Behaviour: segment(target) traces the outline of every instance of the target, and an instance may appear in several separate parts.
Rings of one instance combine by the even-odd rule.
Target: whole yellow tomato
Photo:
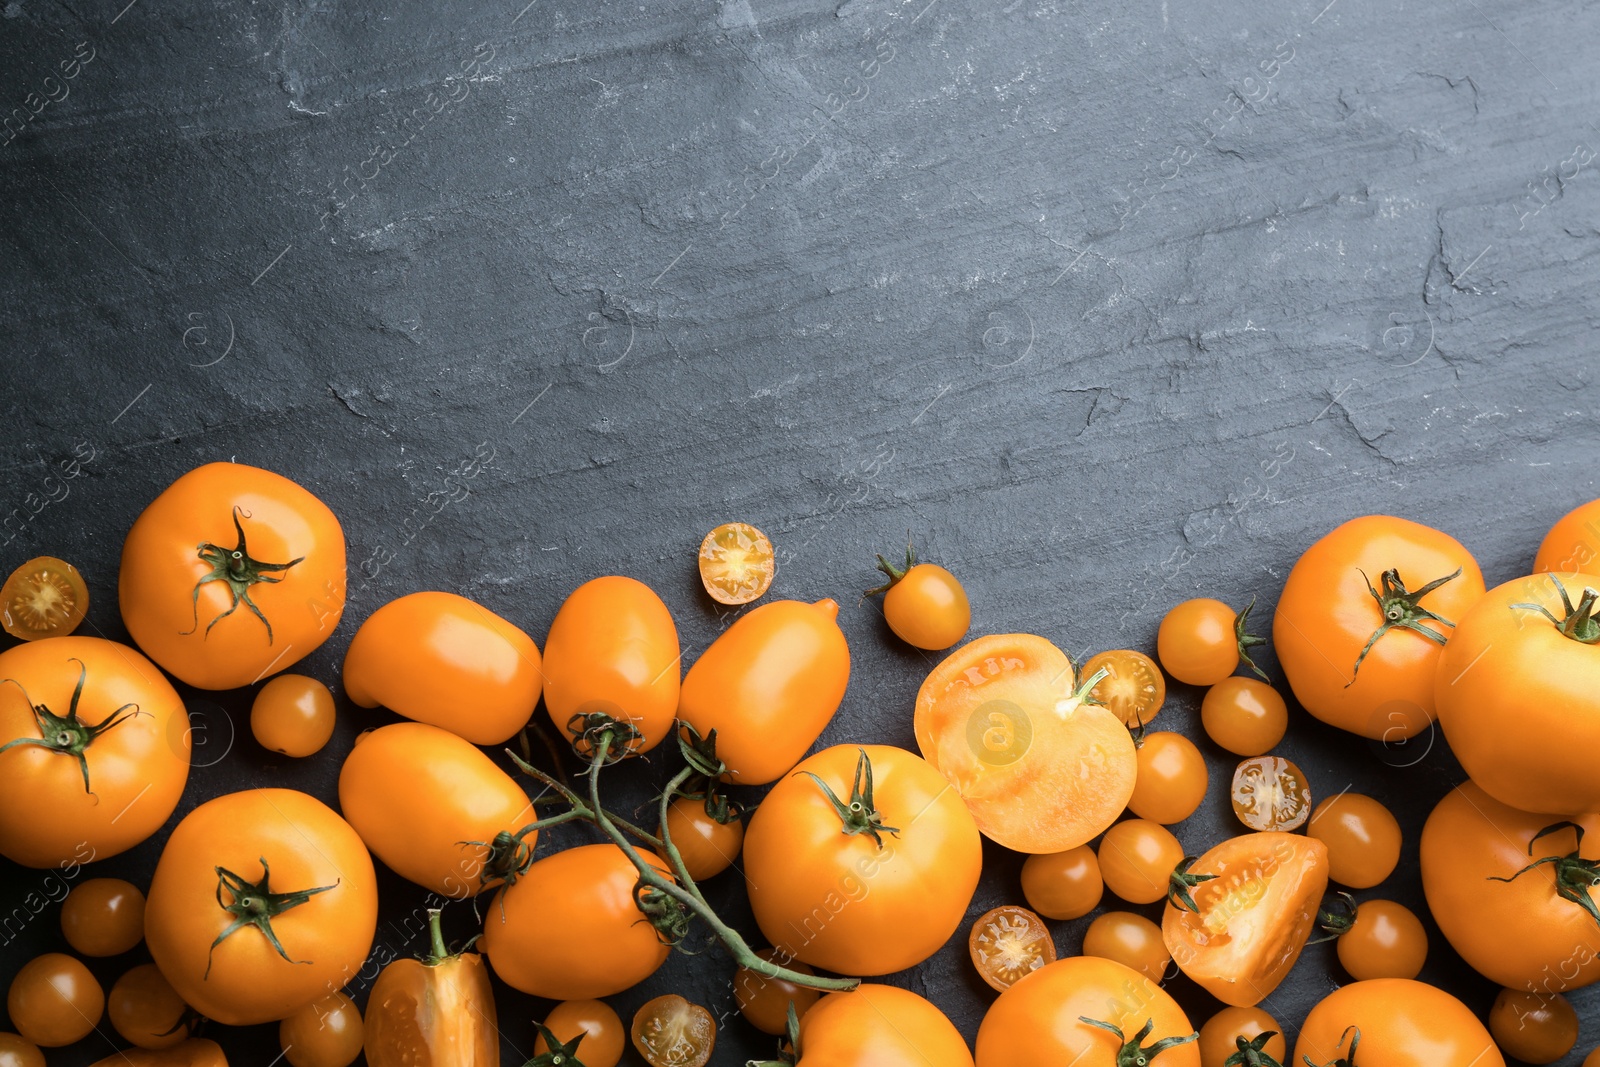
[[[936,1006],[914,993],[891,985],[863,984],[854,990],[825,995],[800,1018],[798,1067],[972,1067],[972,1057],[958,1030]]]
[[[1331,992],[1311,1010],[1298,1034],[1292,1062],[1322,1065],[1341,1060],[1384,1067],[1505,1067],[1505,1060],[1487,1030],[1474,1013],[1451,994],[1416,980],[1394,978],[1352,982]]]

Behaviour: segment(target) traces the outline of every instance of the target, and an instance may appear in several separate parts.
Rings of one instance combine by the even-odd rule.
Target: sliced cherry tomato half
[[[1098,653],[1083,664],[1080,674],[1085,678],[1092,677],[1103,668],[1109,673],[1088,693],[1091,699],[1110,709],[1129,727],[1148,725],[1162,707],[1166,693],[1166,682],[1161,670],[1149,656],[1134,650],[1120,649]]]
[[[86,616],[89,602],[89,591],[86,583],[75,567],[57,557],[43,556],[28,561],[11,573],[0,590],[0,624],[10,636],[25,640],[71,634]]]
[[[718,603],[733,606],[751,603],[769,590],[776,572],[776,558],[772,543],[762,531],[747,523],[732,522],[719,525],[707,534],[700,545],[698,556],[699,573],[706,592]]]
[[[1262,756],[1241,761],[1236,768],[1231,784],[1230,797],[1234,813],[1247,826],[1256,831],[1287,831],[1296,829],[1305,824],[1311,813],[1311,793],[1306,776],[1297,765],[1282,757]]]
[[[1008,905],[989,910],[975,922],[969,935],[969,954],[979,974],[990,987],[1002,992],[1017,981],[1055,960],[1057,956],[1052,936],[1041,917],[1024,908]]]
[[[708,1010],[674,993],[657,997],[643,1005],[635,1015],[631,1029],[631,1039],[635,1048],[651,1067],[704,1067],[709,1062],[715,1045],[716,1031],[715,1019]]]

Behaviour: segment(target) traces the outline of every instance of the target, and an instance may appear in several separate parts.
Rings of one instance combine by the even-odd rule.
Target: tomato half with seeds
[[[1057,957],[1051,933],[1039,916],[1024,908],[1007,905],[987,911],[973,924],[968,939],[969,955],[978,973],[991,988],[1002,991],[1029,974],[1054,961]]]
[[[896,567],[878,555],[878,568],[888,576],[888,583],[865,592],[868,597],[882,593],[885,620],[896,636],[914,647],[934,651],[946,649],[958,643],[969,630],[971,618],[970,604],[964,588],[956,577],[943,567],[929,563],[918,563],[912,548],[908,545],[904,567]]]
[[[1134,738],[1137,748],[1135,785],[1127,807],[1141,818],[1166,825],[1182,822],[1196,811],[1204,799],[1209,783],[1209,775],[1204,758],[1199,749],[1183,735],[1167,730]]]
[[[1532,569],[1534,573],[1551,572],[1564,576],[1600,572],[1600,500],[1594,500],[1577,507],[1555,523],[1540,544]]]
[[[71,634],[86,616],[89,602],[89,591],[86,583],[75,567],[60,558],[45,556],[29,560],[9,575],[0,591],[0,625],[9,635],[25,641]]]
[[[748,523],[732,522],[718,525],[702,539],[698,554],[698,567],[703,586],[712,599],[721,604],[733,606],[748,604],[764,595],[770,587],[776,573],[776,556],[770,539],[761,531]]]
[[[1134,743],[1122,721],[1110,710],[1087,701],[1087,692],[1102,679],[1092,676],[1079,686],[1067,655],[1042,637],[1015,634],[980,637],[951,654],[926,677],[917,696],[913,728],[921,754],[947,779],[966,804],[984,835],[1005,847],[1027,853],[1061,852],[1087,842],[1110,826],[1125,807],[1134,789],[1137,762]]]
[[[1579,1032],[1579,1019],[1570,1002],[1562,995],[1521,990],[1501,989],[1488,1016],[1489,1031],[1499,1047],[1514,1058],[1525,1063],[1540,1065],[1552,1063],[1562,1058],[1575,1046]]]
[[[1429,726],[1435,716],[1434,672],[1453,627],[1486,592],[1481,569],[1463,545],[1440,531],[1404,519],[1378,515],[1353,519],[1334,529],[1306,550],[1291,570],[1277,606],[1273,627],[1274,650],[1296,696],[1309,713],[1325,722],[1370,739],[1394,743],[1410,738]]]
[[[61,906],[60,919],[63,935],[76,952],[86,956],[101,957],[117,955],[131,950],[143,940],[145,896],[136,886],[122,879],[92,877],[72,888]]]
[[[1504,1067],[1505,1060],[1475,1014],[1451,994],[1421,982],[1404,979],[1380,979],[1353,983],[1338,988],[1313,1007],[1300,1030],[1294,1049],[1294,1062],[1324,1066],[1340,1060],[1384,1067]]]
[[[535,1058],[552,1052],[546,1032],[560,1045],[575,1046],[583,1067],[615,1067],[620,1061],[624,1050],[626,1030],[615,1010],[602,1001],[590,999],[557,1003],[543,1022],[543,1030],[536,1039],[533,1050]]]
[[[124,541],[119,576],[119,602],[124,623],[136,644],[159,665],[188,684],[204,689],[230,689],[252,684],[303,659],[331,636],[342,616],[346,592],[346,548],[342,528],[331,510],[311,492],[281,475],[244,464],[218,462],[198,467],[176,480],[141,512]]]
[[[7,993],[7,1014],[20,1035],[35,1045],[50,1048],[65,1046],[84,1039],[95,1027],[104,1012],[105,998],[102,988],[84,964],[72,957],[61,953],[45,953],[25,963],[13,977]]]
[[[697,882],[718,875],[731,866],[740,854],[745,834],[744,824],[736,814],[722,821],[708,811],[706,802],[702,798],[681,796],[669,803],[666,830],[689,876]]]
[[[1083,955],[1113,960],[1139,972],[1153,982],[1161,981],[1172,959],[1164,944],[1161,929],[1142,915],[1125,911],[1107,911],[1093,920],[1083,936]]]
[[[1286,1058],[1286,1045],[1282,1027],[1273,1016],[1258,1007],[1239,1007],[1229,1006],[1220,1010],[1200,1027],[1198,1043],[1202,1067],[1228,1067],[1227,1060],[1240,1052],[1239,1039],[1243,1039],[1281,1065]],[[1256,1067],[1242,1058],[1235,1061],[1234,1067]],[[1263,1041],[1256,1040],[1269,1032],[1272,1036]]]
[[[1089,693],[1091,699],[1109,708],[1129,727],[1146,726],[1159,712],[1165,700],[1166,684],[1161,670],[1151,658],[1135,650],[1122,649],[1102,652],[1090,657],[1082,666],[1080,674],[1086,678],[1094,676],[1103,668],[1108,673]]]
[[[1386,880],[1398,864],[1401,851],[1401,830],[1395,816],[1379,801],[1361,794],[1345,792],[1321,801],[1312,812],[1306,831],[1308,835],[1324,842],[1328,848],[1331,881],[1357,889],[1371,888]]]
[[[1021,874],[1021,884],[1024,895],[1031,908],[1048,918],[1060,920],[1075,919],[1088,914],[1100,903],[1105,886],[1094,848],[1086,844],[1062,852],[1031,855],[1024,862]]]
[[[186,1018],[189,1008],[154,964],[141,964],[127,971],[114,984],[106,1001],[107,1015],[113,1027],[120,1036],[140,1048],[163,1049],[177,1045],[188,1037],[191,1029]]]
[[[343,680],[347,696],[360,707],[384,706],[404,717],[446,729],[477,745],[502,745],[526,725],[539,700],[543,683],[541,654],[531,637],[508,621],[467,598],[446,592],[418,592],[393,600],[378,609],[357,629],[344,659]]]
[[[1258,832],[1229,839],[1209,850],[1188,868],[1192,909],[1177,895],[1167,903],[1162,922],[1163,937],[1174,961],[1185,974],[1224,1003],[1236,1006],[1254,1006],[1272,993],[1294,965],[1317,918],[1320,903],[1328,884],[1327,849],[1321,842],[1290,833]]]
[[[1234,676],[1225,679],[1209,688],[1202,700],[1202,725],[1208,736],[1222,748],[1237,755],[1251,757],[1266,754],[1280,743],[1288,728],[1287,706],[1281,694],[1269,684],[1256,678]]]
[[[1311,793],[1307,777],[1297,765],[1282,757],[1263,756],[1242,760],[1235,769],[1230,789],[1230,800],[1235,815],[1249,828],[1259,831],[1294,830],[1305,824],[1311,813]]]
[[[482,1064],[495,1067],[499,1064],[499,1040],[497,1012],[488,966],[480,954],[469,952],[450,953],[444,941],[438,909],[429,909],[427,932],[431,950],[421,957],[393,960],[380,972],[369,993],[363,1027],[363,1046],[367,1067],[420,1067],[427,1064]]]
[[[158,861],[146,902],[146,941],[156,963],[178,994],[201,1014],[225,1025],[248,1025],[279,1020],[350,980],[361,968],[372,945],[377,919],[376,875],[367,849],[350,825],[315,798],[295,790],[271,788],[225,794],[193,809],[172,832]]]
[[[704,1067],[709,1061],[715,1046],[716,1022],[708,1010],[675,994],[667,994],[648,1001],[636,1012],[630,1031],[631,1040],[635,1048],[651,1067]]]
[[[343,992],[332,992],[293,1013],[281,1021],[279,1027],[279,1043],[291,1067],[347,1067],[362,1053],[364,1038],[364,1024],[358,1006]]]
[[[769,978],[742,966],[736,972],[734,980],[735,999],[741,1013],[753,1026],[767,1034],[780,1035],[785,1034],[788,1011],[791,1006],[801,1019],[822,995],[819,990],[778,978]],[[771,948],[756,952],[761,959],[779,964],[787,969],[808,975],[815,973],[808,965],[791,959]]]
[[[176,807],[189,775],[191,745],[187,712],[173,687],[152,663],[131,647],[94,637],[72,636],[25,643],[0,653],[0,854],[27,867],[45,868],[108,858],[139,844],[161,827]]]
[[[831,993],[821,998],[800,1020],[798,1067],[973,1067],[973,1058],[958,1030],[936,1006],[915,993],[896,987],[866,983],[851,991]]]
[[[984,1015],[976,1040],[976,1067],[1060,1067],[1063,1063],[1084,1067],[1122,1067],[1144,1061],[1159,1067],[1200,1067],[1197,1033],[1179,1004],[1150,978],[1116,961],[1090,956],[1077,956],[1059,960],[1005,990]]]

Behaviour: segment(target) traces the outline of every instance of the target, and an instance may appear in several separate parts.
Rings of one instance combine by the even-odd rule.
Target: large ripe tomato
[[[1491,591],[1461,620],[1437,667],[1436,682],[1440,724],[1452,750],[1470,777],[1488,794],[1513,807],[1575,815],[1600,811],[1600,776],[1593,761],[1600,750],[1600,621],[1592,618],[1600,575],[1545,573],[1508,582]]]
[[[572,718],[598,712],[629,722],[643,736],[628,746],[635,754],[649,751],[670,734],[679,701],[681,655],[677,630],[666,606],[651,588],[633,578],[610,576],[594,579],[578,587],[565,600],[550,627],[544,651],[544,697],[546,710],[559,732],[567,737]]]
[[[174,829],[160,857],[148,892],[145,939],[156,963],[178,994],[201,1014],[225,1025],[246,1025],[279,1020],[330,991],[338,990],[358,973],[371,947],[377,920],[376,878],[371,859],[359,836],[344,820],[312,796],[294,790],[271,788],[226,794],[196,807]]]
[[[616,995],[649,977],[665,962],[670,950],[634,902],[639,873],[616,845],[607,843],[569,848],[536,861],[515,883],[503,887],[485,910],[482,946],[497,975],[509,985],[531,995],[554,1000],[593,999]],[[643,853],[645,859],[667,874],[666,864],[652,854]]]
[[[959,1032],[939,1008],[917,994],[897,987],[865,983],[854,990],[825,995],[800,1018],[799,1057],[795,1067],[972,1067],[972,1056]]]
[[[1450,993],[1411,979],[1377,979],[1355,982],[1334,990],[1312,1009],[1299,1032],[1292,1062],[1321,1066],[1340,1061],[1377,1067],[1505,1067],[1505,1060],[1477,1016]]]
[[[1156,1067],[1201,1067],[1196,1031],[1179,1004],[1153,981],[1123,964],[1097,957],[1081,956],[1060,959],[1012,985],[995,1000],[980,1025],[976,1046],[976,1067],[1120,1067],[1145,1061]],[[1145,1060],[1137,1059],[1129,1045],[1145,1050]]]
[[[754,609],[734,623],[703,652],[684,678],[677,714],[704,737],[717,730],[717,753],[728,768],[731,779],[741,784],[761,784],[775,780],[794,766],[826,727],[842,701],[849,677],[850,659],[847,643],[836,621],[838,605],[827,598],[812,604],[789,600],[773,601]]]
[[[158,664],[187,683],[203,689],[228,689],[248,685],[293,665],[324,643],[340,622],[346,596],[346,552],[343,531],[332,511],[308,490],[275,473],[242,464],[216,462],[189,471],[160,494],[135,521],[124,542],[119,579],[119,600],[124,623],[136,643]]]
[[[1425,729],[1434,718],[1434,670],[1452,628],[1485,593],[1484,578],[1475,560],[1461,544],[1444,533],[1407,520],[1386,516],[1367,516],[1345,522],[1308,548],[1291,571],[1277,606],[1273,627],[1274,650],[1297,698],[1316,718],[1370,739],[1397,743]]]
[[[155,1050],[136,1048],[118,1051],[103,1059],[97,1061],[90,1067],[228,1067],[228,1062],[220,1046],[214,1041],[204,1038],[190,1038],[169,1049]]]
[[[42,868],[111,857],[145,840],[164,824],[177,805],[189,775],[191,744],[186,710],[174,688],[151,662],[131,647],[94,637],[70,636],[23,643],[0,654],[0,791],[0,854],[26,866]]]
[[[1314,923],[1328,883],[1327,848],[1322,842],[1295,834],[1269,831],[1246,834],[1215,845],[1188,868],[1192,876],[1211,876],[1191,888],[1194,911],[1169,899],[1162,921],[1164,939],[1174,961],[1185,974],[1224,1003],[1236,1006],[1254,1006],[1272,993],[1296,963]]]
[[[912,753],[895,747],[834,746],[806,759],[765,797],[749,823],[743,848],[746,883],[756,921],[775,949],[811,965],[849,975],[882,975],[917,965],[942,947],[961,924],[979,877],[982,859],[981,840],[972,816],[936,770]]]
[[[1565,576],[1600,571],[1600,516],[1600,500],[1592,500],[1575,508],[1555,523],[1540,544],[1532,570],[1537,572],[1552,572]]]
[[[368,997],[363,1037],[367,1067],[417,1067],[434,1064],[461,1064],[476,1067],[499,1067],[499,1040],[496,1008],[487,965],[479,954],[467,952],[450,955],[444,943],[437,908],[429,912],[431,953],[419,959],[402,959],[389,963],[376,978]]]
[[[1555,993],[1588,985],[1600,978],[1600,922],[1592,912],[1600,911],[1600,887],[1585,884],[1584,864],[1600,862],[1600,814],[1577,819],[1585,831],[1579,851],[1571,828],[1535,838],[1545,829],[1565,820],[1561,816],[1525,812],[1508,806],[1487,795],[1481,787],[1469,780],[1444,797],[1429,816],[1420,838],[1420,861],[1423,886],[1430,910],[1443,935],[1470,966],[1500,985],[1520,990]],[[1569,896],[1557,888],[1557,873],[1568,874]],[[1548,856],[1558,860],[1523,869]]]
[[[497,835],[512,835],[538,817],[522,788],[476,747],[452,733],[427,724],[407,722],[388,725],[359,736],[339,775],[339,799],[342,813],[376,857],[407,879],[451,899],[466,899],[524,866],[537,839],[536,830],[518,842]]]
[[[343,680],[348,697],[362,707],[384,706],[405,717],[446,729],[478,745],[501,745],[526,725],[543,690],[541,655],[533,640],[516,626],[473,601],[449,592],[420,592],[398,598],[377,609],[357,630],[344,659]]]
[[[1089,841],[1112,824],[1130,800],[1136,780],[1136,750],[1128,731],[1114,712],[1087,701],[1066,655],[1042,637],[1019,634],[980,637],[952,653],[928,675],[917,695],[914,725],[919,751],[952,784],[972,812],[983,834],[1005,847],[1028,853],[1062,852]]]

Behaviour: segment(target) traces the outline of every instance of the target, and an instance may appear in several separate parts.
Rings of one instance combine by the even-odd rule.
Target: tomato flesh
[[[643,1005],[635,1015],[631,1029],[631,1036],[634,1046],[651,1067],[706,1067],[715,1045],[716,1022],[708,1010],[674,993],[654,998]]]
[[[87,615],[89,592],[86,583],[75,567],[59,558],[45,556],[31,559],[13,571],[0,590],[0,624],[9,635],[24,640],[71,634]]]
[[[969,936],[969,954],[979,974],[989,986],[1002,992],[1017,981],[1055,960],[1057,955],[1051,934],[1040,917],[1027,909],[1009,905],[993,909],[983,915],[974,923]]]
[[[1090,658],[1081,668],[1083,678],[1093,677],[1102,667],[1110,673],[1090,691],[1091,698],[1110,709],[1128,726],[1147,725],[1158,713],[1164,702],[1166,691],[1165,679],[1160,669],[1150,657],[1135,650],[1122,649],[1103,652]]]
[[[1234,813],[1247,826],[1256,831],[1283,831],[1294,830],[1305,824],[1311,813],[1311,794],[1306,777],[1297,765],[1281,757],[1261,756],[1240,761],[1232,779],[1230,798]]]
[[[772,543],[762,531],[747,523],[733,522],[720,525],[706,535],[699,548],[698,563],[702,584],[712,599],[721,604],[735,606],[750,603],[765,594],[771,586],[776,570],[776,559]]]

